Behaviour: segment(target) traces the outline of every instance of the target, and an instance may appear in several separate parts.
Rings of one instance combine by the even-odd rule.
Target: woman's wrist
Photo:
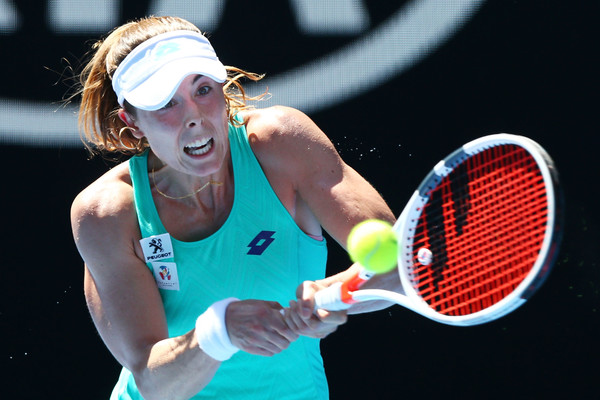
[[[205,312],[198,317],[196,321],[195,332],[199,346],[203,352],[216,360],[221,361],[227,360],[240,349],[232,344],[227,331],[225,319],[226,311],[227,307],[233,302],[240,301],[235,298],[228,298],[219,301],[210,306]]]

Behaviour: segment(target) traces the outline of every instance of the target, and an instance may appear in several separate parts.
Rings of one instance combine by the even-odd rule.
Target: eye
[[[209,94],[212,89],[210,86],[206,85],[207,86],[200,86],[197,91],[197,94],[201,96],[205,96],[205,95]]]
[[[168,109],[174,106],[175,103],[173,99],[172,99],[164,105],[161,109]]]

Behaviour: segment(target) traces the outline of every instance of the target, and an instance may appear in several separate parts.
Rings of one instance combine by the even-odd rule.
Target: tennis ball
[[[347,246],[348,252],[352,260],[359,263],[366,269],[374,273],[384,273],[393,269],[397,263],[397,259],[398,245],[396,236],[392,229],[392,225],[385,221],[373,219],[369,219],[357,224],[351,231],[348,237]]]

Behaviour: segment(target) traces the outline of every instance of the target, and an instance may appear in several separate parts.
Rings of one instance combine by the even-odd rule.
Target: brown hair
[[[100,40],[92,46],[93,56],[84,68],[79,78],[80,88],[77,94],[81,94],[82,98],[79,110],[79,124],[82,134],[82,140],[90,152],[111,153],[120,153],[130,155],[142,153],[149,145],[144,138],[138,139],[133,136],[124,122],[119,118],[118,113],[121,107],[112,88],[112,76],[120,63],[139,44],[161,33],[178,30],[200,31],[195,25],[183,19],[175,17],[149,17],[127,23],[113,30],[104,40]],[[229,115],[230,124],[239,125],[235,117],[242,110],[249,108],[247,100],[261,100],[267,93],[254,97],[248,97],[240,81],[244,78],[257,81],[264,77],[235,67],[227,66],[228,77],[224,86],[224,93]],[[134,108],[125,102],[124,108],[131,114],[135,114]]]

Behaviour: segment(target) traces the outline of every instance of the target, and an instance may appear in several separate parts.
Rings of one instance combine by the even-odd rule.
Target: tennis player
[[[120,26],[95,45],[93,57],[82,72],[80,119],[86,145],[96,153],[132,156],[107,172],[79,194],[73,203],[71,219],[76,244],[85,264],[85,297],[95,325],[107,347],[123,368],[110,399],[178,399],[197,398],[236,399],[328,399],[328,389],[319,348],[319,338],[325,337],[346,321],[346,312],[313,311],[315,292],[354,273],[356,265],[335,276],[324,278],[327,251],[323,228],[339,243],[344,243],[353,225],[370,217],[393,221],[393,213],[371,185],[343,161],[323,132],[302,112],[281,106],[257,110],[247,105],[240,79],[260,80],[260,76],[223,65],[205,36],[190,22],[173,17],[150,17]],[[374,278],[372,286],[400,288],[397,273]],[[364,304],[350,312],[368,311],[384,305]]]

